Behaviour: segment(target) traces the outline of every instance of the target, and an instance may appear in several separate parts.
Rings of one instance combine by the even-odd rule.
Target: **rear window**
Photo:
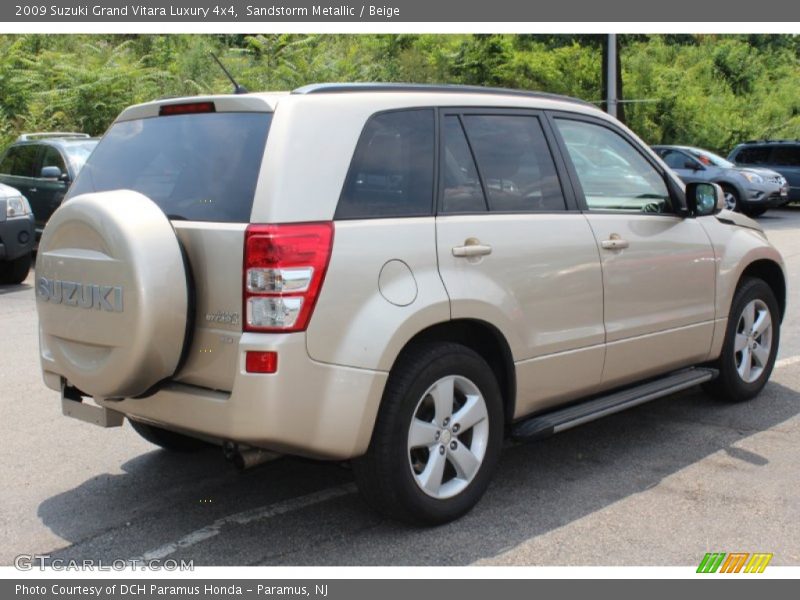
[[[365,126],[356,148],[335,215],[336,219],[352,219],[378,217],[399,217],[432,215],[434,152],[434,117],[432,109],[414,109],[380,114],[372,117]]]
[[[85,193],[124,189],[134,190],[150,198],[172,219],[220,222],[249,222],[257,180],[272,115],[268,113],[208,113],[164,116],[116,123],[109,130],[92,153],[69,192],[69,197]]]

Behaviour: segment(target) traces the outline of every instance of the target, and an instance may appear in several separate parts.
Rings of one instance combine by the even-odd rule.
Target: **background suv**
[[[15,187],[28,199],[33,210],[37,239],[54,210],[59,206],[71,184],[97,143],[97,139],[90,138],[86,133],[44,133],[23,134],[0,156],[0,182]]]
[[[722,187],[725,194],[726,207],[730,210],[739,211],[751,216],[759,216],[769,208],[783,205],[789,201],[787,180],[779,173],[762,167],[740,167],[713,153],[696,147],[682,146],[656,145],[652,147],[666,163],[671,168],[687,183],[703,181],[717,183]]]
[[[240,94],[164,100],[127,108],[108,130],[43,232],[35,268],[41,363],[45,384],[60,394],[64,414],[111,427],[128,420],[143,437],[165,448],[187,451],[212,441],[244,468],[283,453],[350,462],[361,492],[370,504],[387,515],[418,523],[442,523],[466,513],[487,489],[508,431],[518,439],[533,440],[698,384],[727,401],[749,400],[763,388],[774,365],[786,295],[782,259],[752,219],[723,209],[723,191],[713,183],[683,183],[629,129],[588,103],[553,95],[466,87],[371,84],[306,86],[291,93]]]
[[[800,140],[764,140],[760,141],[749,141],[735,147],[727,158],[740,166],[747,167],[767,168],[778,172],[787,179],[790,187],[788,198],[793,202],[800,202]]]

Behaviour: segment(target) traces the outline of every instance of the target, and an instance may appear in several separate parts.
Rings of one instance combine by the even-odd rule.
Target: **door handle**
[[[29,188],[29,191],[32,193],[36,193],[38,190],[38,188],[34,188],[36,187],[33,188]]]
[[[463,246],[457,246],[452,248],[452,254],[456,257],[477,257],[491,254],[493,248],[489,245],[481,244],[477,238],[468,238],[465,242]]]
[[[612,233],[608,239],[601,242],[601,248],[609,250],[615,250],[624,249],[629,247],[629,242],[621,238],[620,234]]]

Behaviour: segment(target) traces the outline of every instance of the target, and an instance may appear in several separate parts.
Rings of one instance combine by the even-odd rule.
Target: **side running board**
[[[671,394],[686,389],[715,378],[718,374],[717,370],[706,368],[690,368],[672,373],[652,381],[550,412],[534,416],[513,426],[511,432],[512,438],[518,441],[529,441],[543,438],[574,427]]]

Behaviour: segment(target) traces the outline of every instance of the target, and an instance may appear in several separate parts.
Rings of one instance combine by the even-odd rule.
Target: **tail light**
[[[244,330],[262,332],[291,332],[304,331],[307,327],[324,279],[330,258],[333,240],[333,222],[313,223],[272,225],[249,225],[245,234],[244,271],[243,293],[245,321]]]
[[[170,104],[164,105],[159,108],[159,116],[181,115],[203,113],[216,112],[214,102],[192,102],[194,103]]]

